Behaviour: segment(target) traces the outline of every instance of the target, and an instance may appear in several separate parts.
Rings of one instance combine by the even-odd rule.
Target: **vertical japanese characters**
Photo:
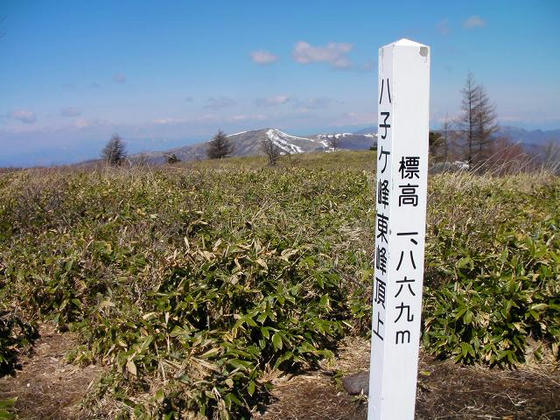
[[[380,340],[384,341],[385,331],[384,327],[386,320],[385,314],[386,308],[385,304],[386,298],[387,272],[389,238],[389,210],[391,163],[392,132],[391,127],[391,84],[390,77],[381,78],[379,102],[378,154],[377,171],[377,202],[376,225],[375,268],[374,295],[373,332]]]

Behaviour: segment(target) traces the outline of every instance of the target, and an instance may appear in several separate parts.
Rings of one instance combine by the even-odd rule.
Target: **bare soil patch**
[[[79,419],[78,406],[91,384],[102,374],[102,367],[91,365],[83,367],[70,364],[66,362],[65,357],[66,353],[78,344],[76,336],[71,333],[58,333],[52,324],[44,324],[39,328],[40,338],[36,341],[32,352],[20,360],[21,369],[15,372],[15,376],[6,376],[0,379],[0,400],[17,397],[15,408],[20,419]]]
[[[560,419],[560,372],[556,364],[534,364],[515,370],[490,369],[476,366],[465,367],[449,361],[440,361],[421,353],[419,369],[416,415],[417,419],[471,419],[475,418],[494,419]],[[334,363],[320,371],[276,379],[273,400],[261,418],[266,420],[279,419],[365,419],[367,415],[367,399],[363,396],[350,396],[341,386],[341,376],[367,370],[369,365],[369,343],[364,339],[348,338]]]

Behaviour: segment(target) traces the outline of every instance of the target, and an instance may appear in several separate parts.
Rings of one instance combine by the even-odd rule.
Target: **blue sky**
[[[0,165],[47,164],[95,157],[103,144],[117,131],[128,143],[131,151],[160,149],[205,139],[219,128],[228,132],[274,126],[298,135],[376,125],[377,51],[380,46],[404,37],[432,46],[431,126],[436,129],[446,114],[457,115],[460,103],[460,92],[468,70],[485,86],[503,124],[542,129],[560,128],[560,1],[369,1],[152,1],[0,1],[0,60]]]

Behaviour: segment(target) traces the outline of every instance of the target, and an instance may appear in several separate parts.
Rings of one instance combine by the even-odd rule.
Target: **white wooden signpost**
[[[430,47],[406,39],[402,39],[379,49],[378,134],[377,163],[377,202],[375,252],[375,268],[369,391],[368,419],[414,419],[418,362],[424,262],[428,157],[430,63]]]

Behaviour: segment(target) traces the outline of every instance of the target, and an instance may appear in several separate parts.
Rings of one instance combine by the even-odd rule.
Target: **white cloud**
[[[226,97],[209,97],[208,102],[205,106],[205,108],[215,110],[221,109],[233,106],[237,103],[232,98]]]
[[[8,115],[9,118],[14,119],[26,124],[32,124],[36,122],[37,118],[34,112],[27,110],[21,109],[11,111]]]
[[[254,51],[250,53],[253,62],[254,62],[261,65],[265,65],[273,63],[277,61],[279,57],[275,55],[268,51],[264,50],[257,50],[259,51]]]
[[[451,30],[450,31],[449,20],[448,18],[445,18],[438,23],[437,27],[440,33],[445,36],[449,34]]]
[[[486,21],[480,17],[476,15],[474,15],[466,19],[463,23],[463,27],[467,29],[472,29],[478,27],[482,27],[486,26]]]
[[[295,61],[302,64],[306,64],[318,62],[324,62],[336,68],[349,68],[352,64],[347,55],[353,48],[353,44],[347,43],[339,43],[331,42],[324,46],[313,46],[308,43],[303,41],[298,41],[295,46],[292,54]]]
[[[81,115],[81,111],[78,108],[74,107],[67,107],[62,109],[61,108],[60,114],[61,116],[68,117],[72,117],[79,116]]]
[[[285,104],[287,103],[292,99],[288,96],[284,95],[276,95],[278,96],[273,96],[265,98],[259,98],[255,101],[257,106],[275,106]]]
[[[126,75],[122,73],[117,73],[113,75],[113,80],[118,83],[125,83],[126,79]]]

